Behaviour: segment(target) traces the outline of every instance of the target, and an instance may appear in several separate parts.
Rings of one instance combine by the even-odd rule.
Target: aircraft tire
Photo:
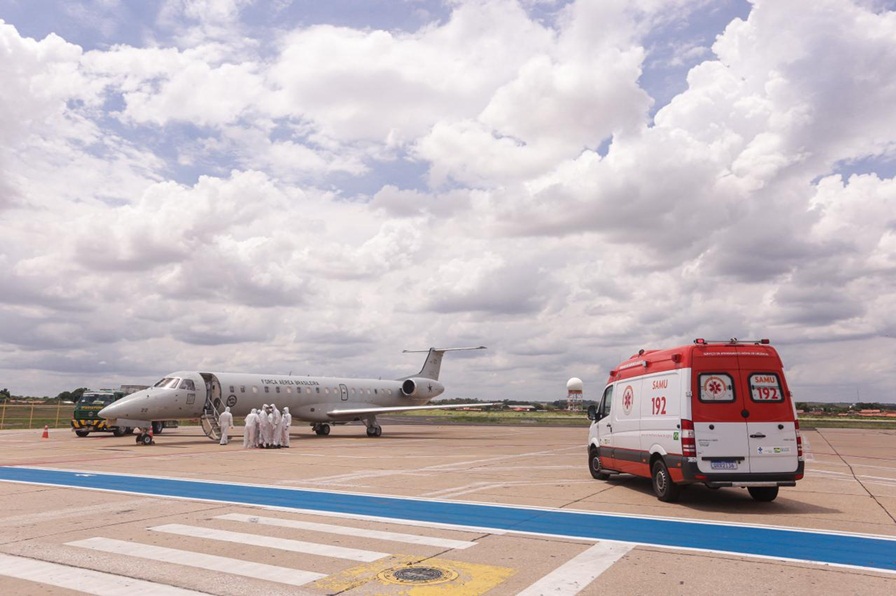
[[[144,433],[137,439],[144,445],[151,445],[153,442],[153,438],[148,433]]]
[[[159,421],[155,421],[151,423],[152,425],[153,433],[156,434],[160,434],[163,432],[164,426],[163,422]]]
[[[322,436],[326,436],[330,434],[330,428],[329,424],[320,424],[315,427],[315,431],[317,435]]]
[[[127,430],[123,427],[114,427],[113,431],[113,435],[116,437],[120,437],[125,435]]]
[[[367,428],[367,435],[370,437],[378,437],[382,435],[382,429],[379,425],[375,425]]]

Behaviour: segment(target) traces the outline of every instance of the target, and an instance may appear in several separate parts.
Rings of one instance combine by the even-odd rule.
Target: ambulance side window
[[[599,407],[597,413],[596,419],[599,420],[609,415],[612,404],[612,400],[613,386],[611,385],[606,388]]]
[[[779,379],[776,373],[755,373],[749,376],[750,387],[752,400],[756,402],[781,402],[784,398]]]
[[[701,402],[729,402],[734,401],[734,392],[732,379],[729,374],[721,373],[705,373],[699,375],[699,398]]]

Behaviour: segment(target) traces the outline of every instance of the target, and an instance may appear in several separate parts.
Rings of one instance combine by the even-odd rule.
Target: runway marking
[[[593,541],[615,541],[700,552],[722,553],[767,559],[828,564],[852,568],[896,573],[896,538],[815,530],[567,510],[357,494],[340,492],[117,474],[99,474],[89,477],[74,476],[78,472],[37,468],[0,466],[0,480],[212,502],[279,508],[310,513],[331,512],[349,516],[364,516],[368,519],[401,520],[454,525],[486,531],[506,531],[529,535],[550,536]]]
[[[118,596],[128,592],[168,596],[202,595],[207,593],[189,590],[158,583],[130,578],[118,575],[15,556],[0,554],[0,576],[4,576],[101,596]]]
[[[73,507],[42,512],[40,513],[19,515],[0,518],[0,526],[18,526],[24,524],[38,523],[48,521],[53,521],[68,518],[83,518],[99,514],[106,515],[128,511],[152,503],[157,503],[158,499],[145,497],[113,504],[107,503],[81,507]]]
[[[435,537],[384,531],[380,531],[318,523],[248,515],[234,513],[217,516],[214,519],[251,523],[350,536],[357,536],[382,540],[454,549],[465,549],[476,545],[476,542],[447,539]]]
[[[519,593],[518,596],[542,596],[546,594],[577,594],[637,545],[617,542],[600,542],[570,560]]]
[[[477,482],[462,486],[423,493],[421,496],[429,498],[442,498],[455,497],[485,490],[494,489],[506,488],[514,486],[525,486],[529,487],[540,486],[556,486],[556,482],[551,482],[547,481],[539,482],[518,481],[512,482],[486,482]],[[593,480],[582,480],[580,481],[564,482],[564,484],[580,484],[593,483]]]
[[[199,538],[208,539],[289,551],[357,561],[370,562],[389,556],[385,553],[313,543],[309,542],[213,529],[177,524],[168,524],[149,528],[154,531]]]
[[[813,470],[813,475],[826,476],[834,477],[830,480],[845,481],[854,481],[857,479],[867,484],[874,484],[888,486],[896,485],[896,478],[872,476],[866,475],[855,475],[848,473],[829,470]]]
[[[324,578],[325,574],[247,561],[214,555],[106,538],[97,537],[65,543],[67,545],[99,551],[209,570],[244,576],[255,579],[261,578],[278,583],[300,586]]]
[[[303,480],[303,484],[311,484],[325,486],[355,486],[358,484],[352,481],[393,476],[428,476],[435,472],[463,470],[472,470],[476,467],[488,464],[536,456],[556,457],[563,452],[573,451],[580,451],[579,447],[503,455],[479,459],[442,463],[427,466],[414,470],[366,470],[319,478],[315,480]],[[491,471],[484,468],[483,471]]]

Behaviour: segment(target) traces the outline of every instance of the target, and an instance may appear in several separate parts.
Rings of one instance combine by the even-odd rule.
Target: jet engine
[[[402,394],[408,397],[430,399],[439,395],[444,392],[444,386],[440,383],[432,379],[420,378],[408,378],[403,381],[401,387]]]

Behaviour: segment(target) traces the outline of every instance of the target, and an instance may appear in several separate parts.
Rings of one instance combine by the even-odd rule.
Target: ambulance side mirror
[[[597,420],[597,411],[596,405],[592,404],[587,409],[587,416],[589,420],[593,421]]]

